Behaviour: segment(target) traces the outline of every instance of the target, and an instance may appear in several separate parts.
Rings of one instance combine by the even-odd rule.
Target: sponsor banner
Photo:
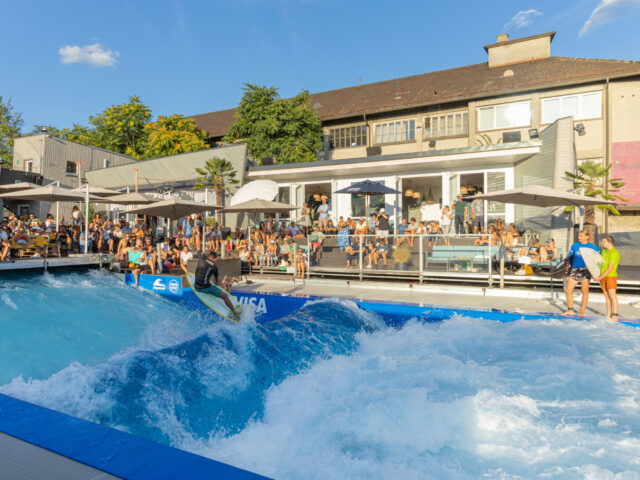
[[[176,276],[165,276],[142,274],[139,280],[139,287],[143,289],[156,292],[166,296],[175,297],[182,297],[182,291],[181,278]],[[125,283],[129,285],[135,285],[135,280],[134,275],[128,272],[125,276]]]

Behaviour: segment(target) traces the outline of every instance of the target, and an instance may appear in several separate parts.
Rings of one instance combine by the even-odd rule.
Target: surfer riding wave
[[[194,274],[195,280],[193,287],[199,292],[206,293],[222,299],[237,320],[240,316],[240,312],[235,309],[227,293],[221,288],[216,285],[218,278],[218,269],[216,263],[217,256],[215,252],[209,252],[206,258],[199,258],[197,264]],[[211,283],[211,277],[214,277],[214,283]]]

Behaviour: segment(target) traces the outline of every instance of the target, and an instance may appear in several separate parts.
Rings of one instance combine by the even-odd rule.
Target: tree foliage
[[[83,144],[96,146],[94,131],[88,127],[78,124],[73,124],[72,129],[66,128],[60,129],[54,126],[48,125],[34,125],[32,130],[28,135],[35,135],[43,133],[47,133],[49,135],[61,138],[65,138],[74,142]],[[47,132],[43,132],[43,126]]]
[[[202,150],[208,148],[207,135],[203,130],[198,127],[193,119],[184,117],[176,114],[168,117],[160,116],[156,122],[147,123],[144,128],[144,132],[146,135],[146,144],[143,156],[145,158],[152,158]]]
[[[607,179],[611,169],[611,165],[605,166],[599,162],[589,161],[585,161],[577,165],[577,173],[565,172],[566,177],[573,182],[574,189],[583,191],[584,195],[588,196],[616,202],[627,202],[628,200],[620,195],[620,189],[626,185],[622,178],[617,178]],[[585,228],[591,232],[591,238],[594,238],[593,233],[595,222],[595,208],[605,211],[613,215],[619,215],[620,213],[614,205],[597,205],[596,207],[592,206],[586,206],[584,216]],[[575,207],[567,207],[565,211],[570,212]]]
[[[204,168],[196,168],[195,170],[198,175],[196,179],[196,183],[193,188],[197,190],[209,187],[212,187],[215,192],[217,205],[223,205],[225,195],[229,193],[231,188],[240,182],[236,177],[236,171],[230,161],[217,157],[213,157],[205,162]],[[222,225],[222,217],[221,212],[218,212],[218,224]]]
[[[23,123],[22,117],[20,113],[15,111],[11,99],[5,100],[0,95],[0,164],[8,165],[12,165],[13,159],[13,143],[15,139],[19,137]]]
[[[90,117],[89,121],[93,128],[93,145],[102,148],[140,159],[144,153],[146,142],[145,126],[151,118],[151,111],[149,107],[142,103],[136,95],[129,97],[129,102],[119,105],[112,105],[96,116]]]
[[[222,141],[229,143],[244,141],[253,159],[260,165],[263,157],[273,157],[279,164],[305,162],[317,160],[316,153],[321,149],[322,141],[321,119],[309,103],[309,92],[304,90],[291,99],[281,99],[276,88],[245,84],[244,93],[237,110],[237,119],[230,127]]]

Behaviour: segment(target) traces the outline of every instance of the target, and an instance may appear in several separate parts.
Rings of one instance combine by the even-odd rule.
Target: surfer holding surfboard
[[[607,235],[602,238],[603,249],[602,254],[601,273],[593,279],[600,282],[606,301],[607,317],[614,321],[618,321],[618,302],[616,293],[617,289],[617,270],[620,260],[620,254],[614,247],[614,240],[612,236]]]
[[[599,257],[599,251],[598,247],[589,241],[589,235],[584,229],[578,233],[578,242],[575,242],[571,247],[569,254],[572,259],[571,265],[572,269],[567,282],[566,289],[567,309],[563,315],[571,315],[575,314],[573,306],[573,292],[577,284],[580,284],[582,295],[581,306],[579,315],[584,316],[588,300],[589,288],[589,283],[592,276],[583,257],[584,251],[589,249],[594,250]]]

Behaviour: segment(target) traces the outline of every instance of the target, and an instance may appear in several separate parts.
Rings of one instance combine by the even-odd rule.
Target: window
[[[427,138],[433,138],[445,136],[464,135],[468,135],[468,112],[456,112],[451,114],[441,115],[432,115],[425,118],[424,137]]]
[[[551,123],[559,118],[571,116],[576,120],[580,120],[601,117],[601,91],[581,94],[553,97],[542,99],[542,124]]]
[[[103,168],[109,168],[111,163],[109,159],[104,159],[103,162]]]
[[[529,126],[531,121],[531,110],[530,101],[525,101],[499,105],[478,108],[478,116],[479,130],[486,130]]]
[[[66,174],[69,175],[77,175],[77,167],[75,163],[76,162],[71,162],[67,161],[66,164]]]
[[[32,172],[33,170],[33,161],[31,160],[25,160],[25,171],[28,172]]]
[[[333,129],[329,130],[333,148],[340,148],[362,146],[367,146],[367,129],[366,125],[357,125],[359,126],[346,127]]]
[[[409,141],[415,140],[415,120],[403,120],[399,121],[376,124],[375,129],[375,144]]]

